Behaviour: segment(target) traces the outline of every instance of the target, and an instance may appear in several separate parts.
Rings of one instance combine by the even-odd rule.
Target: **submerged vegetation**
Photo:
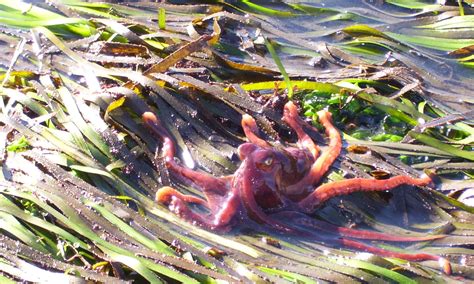
[[[0,0],[0,40],[2,44],[0,106],[2,169],[0,184],[0,282],[72,281],[82,279],[108,283],[131,281],[205,283],[245,281],[262,282],[441,282],[474,280],[474,200],[474,100],[473,11],[470,1],[448,1],[444,6],[433,1],[313,1],[214,1],[175,1],[116,4],[63,0],[25,2]],[[270,141],[295,142],[281,118],[282,105],[289,99],[299,102],[301,113],[318,128],[316,111],[327,107],[334,115],[336,126],[343,132],[346,149],[325,181],[356,177],[384,177],[400,174],[419,175],[422,170],[436,170],[438,189],[403,187],[389,193],[354,194],[330,201],[311,217],[338,225],[401,235],[447,234],[445,238],[419,243],[404,244],[379,242],[378,247],[404,252],[423,252],[446,256],[453,264],[453,275],[444,275],[435,261],[411,262],[394,258],[385,258],[331,246],[331,235],[325,243],[298,236],[288,236],[254,224],[239,224],[229,234],[219,235],[185,222],[152,200],[157,188],[171,184],[183,192],[201,195],[197,190],[172,179],[160,159],[154,160],[155,150],[160,146],[143,125],[139,115],[150,110],[157,113],[178,144],[181,162],[218,176],[233,173],[237,167],[236,147],[244,141],[240,123],[242,113],[252,114]],[[311,137],[323,145],[324,139],[316,132]]]

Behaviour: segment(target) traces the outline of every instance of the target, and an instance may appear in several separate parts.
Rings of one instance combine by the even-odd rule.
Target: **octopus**
[[[284,233],[301,233],[298,228],[281,221],[285,213],[312,214],[330,198],[363,191],[388,191],[401,185],[426,186],[432,184],[432,178],[428,175],[417,178],[401,175],[382,180],[361,178],[355,178],[330,182],[317,186],[340,154],[342,146],[342,140],[338,130],[333,125],[330,111],[322,110],[317,113],[320,124],[325,128],[325,132],[329,140],[328,146],[323,152],[304,130],[312,126],[299,117],[297,106],[291,101],[285,104],[282,119],[297,135],[296,147],[275,146],[260,137],[256,122],[252,116],[244,114],[240,122],[248,142],[241,144],[237,150],[241,163],[234,174],[221,177],[215,177],[209,174],[181,166],[175,158],[176,147],[170,134],[157,117],[151,112],[146,112],[141,116],[145,125],[162,143],[161,154],[167,169],[174,176],[202,191],[205,199],[192,195],[186,195],[169,186],[161,187],[156,194],[156,201],[168,207],[168,209],[183,219],[209,230],[225,232],[238,222],[248,218]],[[414,236],[395,236],[372,231],[346,228],[311,219],[310,225],[317,229],[337,233],[340,237],[334,240],[336,244],[386,257],[393,257],[413,261],[436,260],[447,275],[451,273],[451,266],[448,260],[440,256],[424,253],[401,253],[372,246],[354,239],[391,241],[400,242],[429,241],[444,237],[444,235]],[[201,205],[207,209],[207,213],[195,210],[190,204]]]

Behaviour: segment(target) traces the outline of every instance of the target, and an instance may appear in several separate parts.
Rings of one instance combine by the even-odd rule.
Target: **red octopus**
[[[297,147],[274,147],[257,135],[258,130],[255,120],[249,115],[243,115],[242,127],[249,142],[240,145],[237,150],[242,164],[232,176],[216,177],[183,167],[175,161],[175,145],[170,135],[153,113],[145,112],[142,117],[145,124],[163,143],[162,151],[166,165],[170,173],[202,190],[206,200],[199,197],[183,194],[168,186],[160,188],[156,194],[157,202],[167,205],[170,210],[184,219],[210,230],[224,231],[229,229],[235,221],[249,217],[255,221],[288,233],[296,233],[298,229],[272,218],[269,213],[286,210],[294,212],[312,213],[322,204],[332,197],[349,194],[358,191],[388,191],[400,185],[425,186],[431,184],[432,180],[429,176],[414,178],[402,175],[383,180],[356,178],[327,183],[316,187],[340,153],[342,145],[340,133],[333,125],[330,112],[323,110],[318,112],[319,121],[324,127],[329,138],[329,147],[321,152],[319,148],[304,130],[304,126],[309,127],[299,116],[297,106],[290,101],[284,107],[283,121],[289,125],[296,133],[298,138]],[[422,253],[411,254],[395,252],[371,246],[344,237],[404,242],[433,240],[444,236],[438,235],[422,237],[393,236],[380,233],[339,227],[313,220],[311,224],[319,229],[338,233],[342,237],[334,241],[338,244],[347,246],[386,257],[394,257],[412,261],[433,260],[438,261],[447,275],[451,273],[450,262],[439,256]],[[189,208],[188,203],[199,204],[209,209],[210,214],[200,214]]]

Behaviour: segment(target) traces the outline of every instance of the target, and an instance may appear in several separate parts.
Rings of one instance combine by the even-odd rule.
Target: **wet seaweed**
[[[302,282],[366,282],[451,281],[457,277],[473,278],[472,258],[474,239],[473,209],[467,205],[472,187],[472,151],[473,143],[471,83],[472,40],[465,36],[472,28],[469,6],[430,5],[419,1],[386,1],[381,7],[361,0],[362,7],[349,6],[347,1],[335,1],[328,7],[295,1],[278,1],[270,5],[249,1],[217,2],[210,4],[137,3],[117,4],[54,0],[51,7],[0,1],[1,40],[7,51],[2,57],[1,119],[2,179],[0,186],[1,239],[0,258],[1,281],[40,281],[49,276],[68,281],[81,278],[104,283],[143,280],[151,282]],[[244,112],[252,115],[273,143],[293,143],[292,136],[281,119],[282,105],[290,97],[298,100],[308,121],[315,121],[318,109],[329,108],[334,114],[348,146],[325,180],[402,174],[419,175],[418,170],[433,169],[438,173],[440,190],[401,188],[389,193],[360,194],[334,199],[309,218],[340,226],[403,234],[448,234],[442,239],[405,246],[380,242],[375,245],[401,251],[418,251],[444,255],[452,261],[455,276],[442,275],[434,262],[410,263],[402,260],[372,256],[332,246],[330,233],[325,243],[300,236],[287,236],[252,223],[239,225],[226,235],[215,234],[183,221],[153,201],[152,196],[161,185],[173,185],[183,192],[202,194],[170,176],[155,152],[161,146],[144,128],[139,115],[147,110],[157,113],[178,143],[182,163],[216,175],[232,174],[237,165],[236,147],[243,142],[239,119]],[[325,140],[315,131],[308,132],[321,145]],[[35,276],[30,265],[43,271]]]

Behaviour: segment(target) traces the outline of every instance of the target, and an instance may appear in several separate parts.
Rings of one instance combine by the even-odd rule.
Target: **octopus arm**
[[[304,190],[308,187],[318,183],[321,179],[326,173],[339,155],[341,150],[342,144],[341,137],[337,129],[333,126],[330,112],[323,110],[318,112],[319,122],[324,126],[326,130],[326,134],[329,138],[329,146],[316,160],[311,167],[308,173],[297,183],[289,187],[288,190],[290,192],[296,192]]]
[[[313,212],[319,206],[331,198],[338,196],[347,195],[354,192],[365,191],[383,191],[390,190],[401,185],[425,186],[432,183],[431,177],[427,176],[420,178],[415,178],[401,175],[403,176],[397,176],[384,180],[379,180],[358,178],[343,180],[324,184],[315,189],[312,193],[298,203],[299,207],[305,212]]]

